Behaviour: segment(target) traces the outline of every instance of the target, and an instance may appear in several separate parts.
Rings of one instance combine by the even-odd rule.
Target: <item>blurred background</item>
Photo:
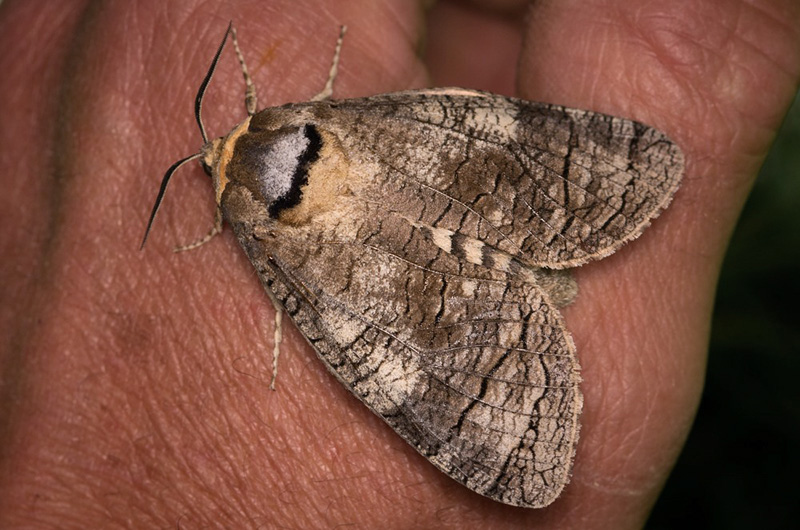
[[[682,454],[648,522],[647,529],[701,528],[705,529],[800,528],[800,308],[800,106],[797,96],[756,182],[731,241],[720,278],[712,327],[706,385],[694,426]]]

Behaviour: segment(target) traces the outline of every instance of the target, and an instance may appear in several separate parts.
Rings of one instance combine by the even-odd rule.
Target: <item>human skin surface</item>
[[[701,2],[582,0],[439,2],[429,11],[409,0],[229,2],[115,2],[7,0],[0,7],[0,117],[0,165],[2,169],[0,299],[0,527],[59,528],[211,527],[326,528],[347,524],[357,528],[633,528],[642,527],[689,432],[702,388],[710,318],[718,270],[735,220],[800,80],[800,5],[794,0],[708,0]],[[324,85],[339,24],[348,24],[334,98],[355,97],[442,84],[476,88],[637,119],[667,132],[686,152],[687,174],[672,204],[641,237],[614,255],[576,271],[581,294],[564,312],[582,367],[585,406],[572,480],[558,500],[542,510],[514,509],[480,497],[438,472],[337,383],[293,326],[286,324],[276,392],[271,390],[274,309],[229,230],[197,250],[174,255],[172,247],[203,235],[214,220],[211,185],[199,169],[185,169],[175,177],[145,251],[138,248],[161,176],[173,161],[201,147],[192,112],[194,95],[229,20],[234,20],[264,107],[310,98]],[[205,121],[212,135],[224,134],[244,116],[243,85],[233,53],[226,51],[205,102]]]

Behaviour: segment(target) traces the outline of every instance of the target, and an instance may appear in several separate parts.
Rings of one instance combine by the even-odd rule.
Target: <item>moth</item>
[[[473,491],[505,504],[542,508],[556,499],[570,478],[583,402],[575,347],[559,310],[576,296],[576,286],[566,270],[608,256],[639,235],[669,202],[679,185],[684,166],[681,150],[660,131],[631,120],[460,88],[415,90],[340,101],[330,99],[344,32],[342,27],[326,89],[314,100],[256,111],[255,89],[230,25],[196,97],[196,117],[205,143],[199,153],[175,163],[165,174],[145,235],[146,240],[172,174],[186,161],[199,159],[212,180],[218,206],[211,236],[227,221],[256,270],[276,309],[276,364],[281,310],[287,313],[332,374],[432,464]],[[203,95],[230,34],[245,78],[248,116],[225,136],[209,141],[200,117]]]

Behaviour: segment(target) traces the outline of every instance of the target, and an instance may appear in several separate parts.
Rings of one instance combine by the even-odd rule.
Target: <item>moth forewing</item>
[[[336,101],[321,99],[266,109],[247,118],[224,137],[205,144],[201,156],[212,174],[218,205],[276,305],[285,310],[334,376],[435,466],[474,491],[506,504],[542,508],[556,499],[569,480],[579,432],[579,417],[583,403],[576,351],[558,308],[575,298],[575,283],[561,270],[604,257],[638,235],[669,201],[681,179],[683,159],[679,149],[657,130],[625,119],[457,88],[423,90]]]

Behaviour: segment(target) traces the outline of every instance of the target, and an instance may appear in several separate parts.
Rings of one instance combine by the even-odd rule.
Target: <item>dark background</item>
[[[706,385],[695,423],[683,452],[646,526],[655,530],[679,528],[748,529],[800,528],[800,308],[800,281],[797,277],[800,265],[800,100],[798,96],[760,173],[730,243],[721,274],[712,326]]]

